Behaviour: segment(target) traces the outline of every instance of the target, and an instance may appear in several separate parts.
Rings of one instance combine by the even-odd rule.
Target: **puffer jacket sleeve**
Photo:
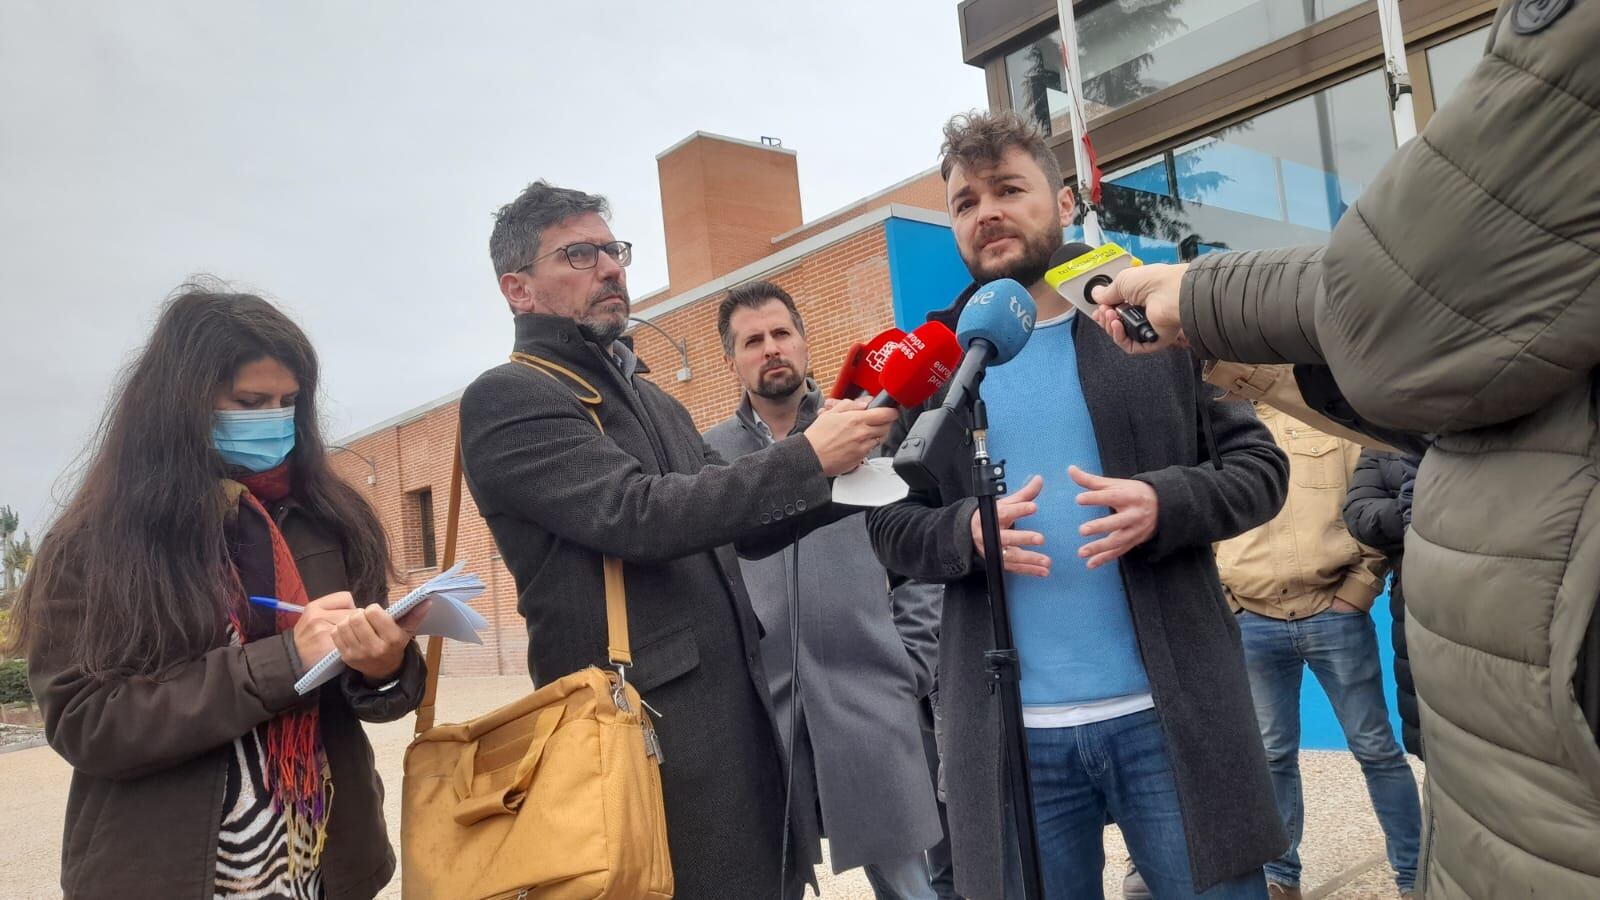
[[[1489,52],[1423,132],[1396,153],[1338,224],[1327,250],[1311,247],[1204,255],[1184,275],[1181,298],[1184,332],[1199,355],[1247,363],[1326,364],[1337,377],[1338,393],[1364,420],[1407,432],[1436,435],[1501,423],[1531,412],[1587,377],[1600,362],[1600,192],[1592,189],[1596,147],[1600,145],[1600,67],[1591,63],[1600,39],[1600,3],[1574,3],[1543,29],[1521,35],[1505,4],[1492,30]]]
[[[1314,319],[1317,298],[1321,292],[1323,248],[1313,246],[1208,254],[1192,262],[1183,277],[1180,300],[1184,333],[1196,354],[1204,359],[1217,359],[1243,363],[1298,363],[1315,364],[1323,362],[1323,353],[1318,343]]]
[[[1315,314],[1316,337],[1345,394],[1357,411],[1379,423],[1440,434],[1497,424],[1527,414],[1586,378],[1600,362],[1600,191],[1593,189],[1600,132],[1600,66],[1594,65],[1595,48],[1600,46],[1600,4],[1577,2],[1540,30],[1523,35],[1507,3],[1493,28],[1489,52],[1419,136],[1396,153],[1337,226],[1323,262],[1323,286]]]

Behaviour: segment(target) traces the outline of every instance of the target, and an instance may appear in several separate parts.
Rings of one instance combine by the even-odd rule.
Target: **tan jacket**
[[[1383,452],[1399,452],[1394,448],[1372,437],[1344,426],[1309,406],[1301,393],[1292,366],[1284,364],[1266,364],[1256,365],[1214,360],[1207,360],[1204,369],[1204,377],[1207,382],[1223,389],[1230,398],[1242,398],[1273,407],[1326,434]]]
[[[1302,619],[1325,611],[1338,598],[1365,611],[1382,590],[1388,566],[1382,554],[1355,541],[1342,522],[1342,505],[1362,448],[1358,444],[1328,435],[1264,403],[1256,403],[1257,414],[1289,457],[1291,474],[1287,499],[1281,512],[1266,524],[1215,546],[1218,570],[1232,606],[1277,619]]]

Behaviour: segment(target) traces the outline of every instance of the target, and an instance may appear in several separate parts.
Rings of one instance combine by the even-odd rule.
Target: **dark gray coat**
[[[937,622],[896,612],[941,589],[934,585],[905,581],[891,594],[888,575],[873,553],[862,515],[857,514],[814,531],[799,541],[799,602],[793,605],[799,628],[801,703],[799,733],[806,738],[795,745],[796,811],[812,812],[819,802],[834,871],[899,859],[925,850],[942,837],[922,736],[918,701],[932,689],[929,660],[910,656],[931,641]],[[759,560],[741,559],[744,580],[765,633],[760,645],[780,731],[788,741],[794,692],[794,651],[790,599],[795,547]],[[740,459],[769,446],[746,397],[735,415],[704,433],[707,445],[726,460]],[[821,393],[814,390],[804,399],[795,434],[815,420]]]
[[[634,665],[628,676],[654,710],[665,755],[661,770],[673,866],[679,899],[777,896],[784,799],[784,767],[758,651],[759,629],[729,544],[751,552],[771,552],[792,541],[829,505],[829,486],[814,452],[803,439],[786,440],[728,467],[706,448],[686,409],[646,379],[629,378],[568,319],[527,314],[516,318],[516,348],[568,367],[599,390],[602,436],[568,384],[514,362],[489,370],[472,383],[461,400],[460,419],[466,480],[519,590],[519,608],[529,628],[528,666],[537,685],[587,666],[608,664],[602,554],[623,560]],[[795,841],[805,847],[816,838],[797,829]]]
[[[1097,326],[1075,321],[1079,374],[1107,476],[1145,480],[1158,494],[1160,517],[1155,536],[1120,560],[1134,627],[1174,769],[1194,883],[1199,890],[1256,869],[1288,848],[1275,806],[1235,623],[1218,580],[1210,545],[1272,519],[1285,500],[1288,461],[1246,403],[1220,403],[1209,386],[1201,399],[1192,358],[1177,351],[1138,358],[1122,353]],[[1002,896],[1002,805],[1000,712],[997,696],[990,692],[982,654],[995,646],[982,561],[974,552],[970,529],[973,510],[969,457],[944,466],[937,495],[921,493],[868,514],[868,528],[880,557],[889,568],[917,579],[947,582],[940,650],[940,699],[947,729],[944,761],[951,839],[958,892],[983,900]],[[1223,469],[1212,467],[1197,416],[1201,401],[1209,404]],[[971,288],[950,309],[931,316],[953,327]],[[896,447],[921,410],[906,413],[889,441]],[[1060,566],[1078,564],[1072,547],[1051,550]]]

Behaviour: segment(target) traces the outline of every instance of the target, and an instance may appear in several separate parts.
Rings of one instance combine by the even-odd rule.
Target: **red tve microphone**
[[[897,328],[890,328],[865,343],[854,343],[846,355],[838,376],[829,394],[829,398],[839,400],[853,398],[862,394],[877,394],[881,389],[879,375],[888,356],[906,334]]]
[[[880,374],[881,390],[869,404],[869,409],[892,405],[911,407],[920,406],[951,378],[963,355],[962,350],[955,334],[946,326],[937,322],[928,322],[906,336],[885,363]]]

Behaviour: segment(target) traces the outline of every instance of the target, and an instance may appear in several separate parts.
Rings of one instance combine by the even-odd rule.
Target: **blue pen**
[[[249,602],[281,612],[294,613],[305,613],[305,608],[295,604],[285,602],[272,597],[258,596],[249,596]]]

